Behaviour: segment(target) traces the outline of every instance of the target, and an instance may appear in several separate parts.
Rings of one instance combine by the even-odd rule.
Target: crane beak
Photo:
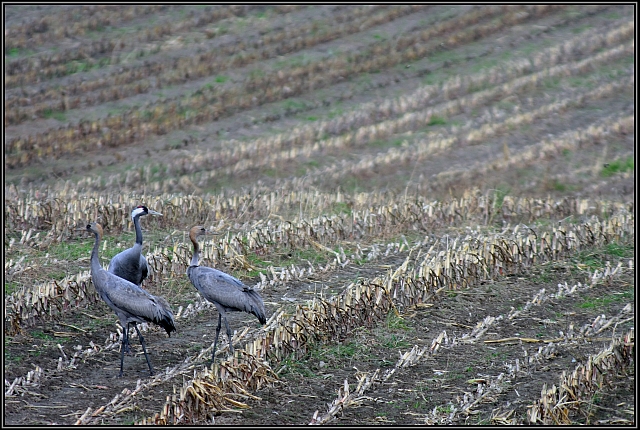
[[[163,214],[149,209],[148,212],[149,214],[162,216]]]
[[[212,230],[205,229],[204,233],[202,234],[209,235],[219,235],[222,233]]]

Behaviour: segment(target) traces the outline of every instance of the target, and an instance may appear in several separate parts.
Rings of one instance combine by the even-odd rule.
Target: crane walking
[[[114,256],[111,260],[108,269],[109,272],[140,286],[148,274],[148,266],[146,258],[142,253],[142,245],[143,239],[140,224],[140,217],[150,214],[162,216],[161,213],[149,209],[145,206],[141,205],[135,208],[131,214],[135,229],[136,235],[136,241],[134,246],[123,251]]]
[[[152,295],[135,284],[104,270],[100,264],[98,256],[99,244],[103,234],[103,230],[100,224],[94,222],[86,226],[86,230],[95,235],[95,242],[91,256],[91,276],[92,282],[99,295],[116,314],[123,329],[120,370],[119,377],[123,376],[124,353],[129,351],[129,324],[133,325],[139,337],[151,375],[155,374],[147,353],[144,340],[136,324],[146,322],[162,326],[170,337],[172,331],[176,331],[173,314],[168,303],[163,297]]]
[[[198,236],[217,233],[208,232],[203,226],[194,226],[190,231],[189,236],[194,248],[192,259],[187,271],[187,275],[194,286],[204,298],[215,305],[219,315],[212,355],[212,364],[214,360],[222,319],[224,321],[229,342],[230,353],[233,354],[232,334],[226,316],[226,312],[241,311],[255,315],[262,325],[266,323],[266,316],[264,304],[260,294],[251,287],[245,285],[238,279],[217,269],[198,265],[200,250],[197,240]]]

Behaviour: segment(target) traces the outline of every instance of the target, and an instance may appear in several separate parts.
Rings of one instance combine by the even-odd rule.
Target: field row
[[[156,61],[146,60],[143,65],[122,67],[118,70],[113,70],[110,75],[53,88],[27,98],[16,95],[5,100],[5,109],[14,108],[11,116],[5,115],[5,124],[17,124],[33,117],[42,117],[47,110],[63,112],[67,110],[94,105],[101,102],[118,100],[157,89],[221,73],[228,69],[243,67],[254,62],[276,57],[303,49],[387,22],[414,10],[410,7],[392,8],[363,7],[350,10],[347,14],[334,16],[321,22],[316,22],[292,30],[288,28],[279,30],[272,34],[264,35],[249,48],[246,42],[229,42],[193,56],[175,58],[171,63],[164,59]],[[74,72],[66,63],[42,70],[38,70],[15,77],[24,85],[28,79],[50,79]],[[313,31],[318,27],[328,28],[330,23],[334,24],[330,31]],[[77,67],[91,68],[91,64],[80,63]],[[96,64],[107,63],[107,59],[97,60]],[[105,47],[105,51],[112,51],[113,47]],[[381,8],[382,12],[369,16]],[[340,27],[335,27],[336,20],[340,22]],[[103,90],[93,96],[89,93]],[[19,105],[27,109],[17,109]]]
[[[152,42],[167,43],[170,38],[180,37],[180,33],[184,33],[216,23],[227,18],[244,16],[262,8],[251,6],[232,6],[204,7],[197,11],[192,10],[187,13],[186,9],[173,7],[155,7],[135,8],[132,12],[138,11],[145,15],[152,15],[143,22],[153,22],[151,26],[143,24],[131,29],[130,21],[142,15],[129,14],[130,19],[125,19],[121,16],[102,18],[93,21],[78,23],[74,25],[79,31],[74,32],[60,23],[55,24],[51,21],[60,21],[61,17],[54,14],[31,25],[40,29],[52,29],[53,34],[34,31],[29,29],[29,25],[10,27],[9,31],[11,38],[7,38],[7,47],[11,57],[20,55],[24,51],[42,49],[42,42],[46,44],[74,36],[82,36],[81,32],[90,32],[110,27],[114,28],[117,35],[110,37],[111,33],[103,34],[100,40],[93,40],[86,46],[74,46],[57,50],[53,53],[49,51],[39,52],[19,59],[11,59],[7,62],[6,75],[9,79],[7,86],[11,89],[12,83],[23,85],[34,82],[38,79],[47,79],[77,72],[81,64],[88,69],[110,64],[119,64],[131,57],[137,58],[149,56],[154,51],[161,49],[160,46],[144,49],[139,49],[141,45]],[[299,6],[273,6],[268,10],[274,14],[287,14],[302,8]],[[23,36],[33,36],[36,32],[41,34],[30,41],[28,46],[16,32],[32,32]],[[217,31],[204,28],[207,38],[212,38],[223,33],[222,28]],[[65,20],[70,15],[74,17],[85,12],[68,11],[63,13]],[[157,24],[153,21],[158,14],[164,22]],[[120,15],[128,12],[120,8],[116,13]],[[177,20],[173,17],[177,14],[181,17]],[[79,62],[74,69],[73,62]],[[163,13],[168,12],[169,20]],[[128,33],[122,37],[121,32]],[[41,42],[37,38],[44,38]],[[13,79],[17,75],[22,75]]]
[[[252,394],[261,387],[276,382],[272,369],[249,354],[241,352],[233,361],[223,361],[212,372],[205,368],[193,381],[185,384],[179,395],[168,397],[165,405],[155,417],[145,418],[144,422],[166,423],[174,421],[181,422],[187,417],[194,422],[209,419],[202,403],[193,401],[198,397],[212,410],[225,411],[229,408],[248,407],[245,403],[237,402],[237,395],[241,393],[244,399],[258,399]],[[503,318],[501,314],[496,318],[485,319],[473,332],[456,337],[442,333],[420,350],[417,346],[403,354],[394,368],[385,370],[384,375],[380,370],[355,377],[360,379],[356,393],[370,389],[408,368],[415,366],[419,361],[437,354],[439,350],[448,350],[481,341],[488,329]],[[148,382],[138,383],[133,390],[125,389],[106,405],[88,410],[78,421],[86,423],[112,419],[117,413],[122,412],[147,391],[167,381],[189,375],[194,369],[194,364],[206,358],[209,348],[192,357],[187,357],[179,364]],[[565,339],[556,339],[556,345],[548,344],[546,348],[540,347],[537,353],[527,356],[511,365],[511,379],[518,374],[523,375],[534,371],[538,362],[550,360],[557,356],[554,351],[580,341],[588,341],[625,316],[624,312],[607,320],[600,317],[595,321],[587,323],[578,330],[567,333]],[[87,350],[77,351],[70,360],[62,350],[60,360],[62,366],[56,371],[43,372],[37,367],[30,380],[17,378],[9,388],[8,396],[20,392],[29,396],[33,394],[29,389],[37,389],[43,377],[52,376],[73,369],[73,362],[80,364],[79,358],[94,360],[96,355],[117,347],[117,336],[108,338],[103,349],[92,344]],[[544,289],[528,301],[525,307],[517,311],[513,309],[504,318],[512,321],[533,306],[539,306],[550,298],[562,298],[583,293],[597,283],[614,279],[616,270],[598,275],[594,273],[590,285],[559,286],[556,294],[545,294]],[[338,411],[357,407],[359,403],[354,395],[349,396],[349,388],[345,386],[346,393],[341,396]],[[322,415],[316,412],[310,420],[319,423],[335,419],[336,405],[335,401],[326,414]],[[273,316],[266,330],[271,330],[283,313],[279,312]],[[483,381],[485,389],[491,389],[492,385],[486,376]],[[469,411],[476,402],[467,405]],[[187,415],[174,412],[180,412],[191,411]],[[237,382],[246,379],[247,385]],[[246,331],[237,337],[242,339]]]
[[[547,55],[513,62],[508,68],[497,67],[485,73],[465,79],[454,78],[446,82],[441,88],[425,87],[414,95],[391,99],[374,109],[368,106],[330,121],[317,123],[269,138],[260,138],[251,143],[232,141],[222,143],[222,151],[215,151],[215,159],[211,159],[212,155],[197,150],[188,157],[179,157],[173,162],[160,165],[149,165],[141,169],[139,176],[136,169],[106,178],[87,178],[81,183],[92,189],[117,186],[121,187],[133,184],[156,182],[150,187],[158,191],[182,182],[194,183],[194,176],[179,177],[186,174],[202,171],[195,179],[196,186],[202,186],[216,177],[293,159],[304,154],[355,145],[361,146],[376,140],[388,138],[391,134],[414,130],[428,124],[434,118],[446,117],[490,102],[538,86],[545,79],[568,74],[573,76],[587,73],[593,67],[628,55],[633,49],[633,44],[621,45],[580,61],[555,66],[524,76],[516,77],[520,74],[531,71],[531,64],[541,66],[537,59],[551,57],[553,62],[568,58],[570,52],[581,52],[586,39],[595,47],[606,41],[614,43],[627,36],[634,27],[630,24],[606,34],[587,39],[578,38],[546,51]],[[578,96],[574,103],[555,103],[546,108],[546,115],[553,110],[581,104],[594,97],[605,97],[613,91],[619,90],[617,86],[605,85],[600,89]],[[421,108],[439,92],[444,93],[446,98],[456,100],[417,112],[410,112]],[[511,80],[497,86],[464,97],[463,94],[480,85],[505,81],[508,76]],[[488,124],[481,130],[469,133],[468,138],[474,141],[486,136],[496,126]],[[512,127],[525,118],[535,118],[523,112],[514,118],[503,122],[503,126]],[[398,149],[376,155],[377,160],[388,158],[391,162],[399,154],[388,155]],[[343,171],[344,166],[337,165],[318,172],[317,177],[333,170]],[[316,141],[320,135],[344,133],[337,137]],[[160,172],[162,177],[174,177],[165,184],[157,179]],[[414,150],[419,144],[400,151],[405,154]],[[397,119],[379,120],[391,115],[402,115]],[[359,164],[372,164],[369,156]],[[453,139],[459,142],[463,135]],[[311,142],[298,147],[301,142]],[[536,112],[544,113],[545,109],[541,109]]]
[[[417,422],[427,424],[452,424],[461,419],[460,415],[479,415],[480,404],[503,395],[509,385],[520,385],[521,391],[523,382],[516,383],[521,377],[531,378],[540,363],[552,361],[559,355],[558,350],[569,349],[577,343],[590,343],[606,329],[628,317],[630,306],[626,305],[619,315],[603,322],[601,316],[585,324],[576,331],[548,342],[532,354],[526,354],[510,362],[502,363],[505,371],[496,376],[486,376],[470,379],[468,383],[476,385],[476,390],[466,391],[463,397],[457,396],[449,402],[450,414],[436,413],[436,408],[429,414],[411,413]],[[408,372],[422,361],[434,361],[434,357],[440,351],[454,352],[458,349],[469,348],[487,338],[487,331],[505,323],[516,324],[518,312],[512,310],[508,315],[488,316],[478,321],[473,330],[456,336],[445,330],[421,347],[417,345],[400,356],[394,367],[384,371],[380,368],[367,372],[356,371],[357,389],[349,391],[356,384],[348,384],[346,380],[344,386],[339,388],[337,397],[325,413],[314,412],[310,424],[324,424],[339,420],[338,414],[345,414],[346,410],[362,408],[363,399],[371,400],[367,392],[394,380],[401,372]],[[610,361],[609,371],[623,371],[630,363],[630,354],[634,335],[632,330],[627,335],[613,339],[613,346],[587,359],[586,366],[593,370],[580,372],[585,366],[581,363],[568,379],[563,372],[562,381],[568,383],[559,389],[571,395],[573,403],[587,397],[599,386],[592,378],[602,383],[605,378],[611,379],[611,374],[605,375],[598,364]],[[545,382],[542,392],[542,400],[536,400],[526,407],[528,417],[513,416],[514,408],[510,411],[505,407],[493,410],[492,423],[498,423],[497,417],[507,415],[511,418],[502,424],[540,423],[545,424],[568,424],[569,411],[578,408],[567,401],[566,396],[558,395],[555,385],[547,391]],[[544,295],[544,288],[526,306],[540,306],[546,299],[563,299],[589,290],[598,282],[595,278],[591,285],[577,285],[563,290],[560,285],[557,294]],[[510,339],[532,343],[541,342],[536,339],[523,337]],[[487,339],[485,343],[497,343],[502,341]],[[437,405],[444,409],[448,404]],[[558,412],[564,407],[564,415]],[[611,358],[619,361],[611,363]],[[573,391],[565,387],[573,387]]]
[[[488,221],[497,216],[517,217],[527,223],[541,217],[553,217],[582,216],[589,214],[616,213],[620,208],[627,212],[633,212],[623,206],[605,202],[592,202],[581,200],[559,202],[524,199],[510,200],[504,198],[499,207],[491,197],[473,196],[465,200],[431,204],[424,202],[409,202],[402,206],[392,205],[358,211],[354,209],[349,216],[324,216],[307,220],[271,222],[263,226],[257,225],[237,235],[228,234],[217,243],[205,242],[203,248],[203,260],[217,263],[221,261],[246,261],[251,254],[267,255],[283,249],[302,249],[315,246],[334,246],[342,240],[360,240],[396,234],[412,229],[427,230],[460,222],[468,222],[474,219]],[[37,318],[46,318],[58,315],[80,304],[96,300],[95,290],[90,285],[88,271],[75,275],[71,275],[60,281],[52,281],[34,286],[24,286],[5,299],[5,327],[11,331],[19,330],[21,326],[34,324]],[[176,243],[173,247],[155,250],[146,255],[153,275],[163,277],[172,277],[177,273],[183,274],[191,258],[191,250],[186,246]],[[564,252],[556,250],[552,240],[543,235],[541,245],[533,245],[533,251],[556,258]],[[167,210],[164,217],[183,220],[185,216],[174,213],[170,215]],[[531,246],[518,243],[517,248],[524,252]],[[527,263],[517,259],[511,262],[517,265]],[[11,269],[14,260],[10,260],[5,270]],[[177,227],[166,223],[158,228]],[[110,225],[107,220],[102,219],[105,225]],[[624,229],[630,228],[626,220]],[[166,210],[158,205],[155,209]],[[10,250],[14,242],[9,242]],[[463,278],[459,282],[468,283]]]
[[[122,8],[113,8],[106,6],[87,6],[74,10],[71,14],[68,8],[50,13],[45,17],[20,25],[14,25],[8,26],[5,35],[5,49],[9,50],[18,48],[25,49],[30,49],[46,43],[74,36],[80,36],[88,32],[120,22],[127,22],[140,17],[150,15],[167,9],[167,6],[130,6]],[[76,21],[72,24],[68,24],[70,20]]]
[[[443,116],[454,115],[465,109],[476,108],[493,99],[495,91],[487,90],[434,108],[406,114],[397,120],[390,120],[364,127],[337,137],[304,144],[298,147],[258,155],[223,166],[225,152],[214,155],[209,152],[191,151],[192,155],[161,164],[153,164],[131,170],[124,174],[90,178],[81,181],[80,185],[93,189],[129,188],[144,183],[146,192],[163,192],[183,186],[187,190],[199,190],[220,179],[229,176],[242,175],[257,169],[278,169],[300,158],[314,159],[322,155],[333,154],[346,150],[354,151],[376,141],[388,139],[399,133],[418,129]],[[520,110],[518,114],[492,122],[492,116],[485,116],[486,123],[468,123],[443,135],[405,138],[400,147],[392,147],[374,154],[365,154],[358,160],[338,160],[321,167],[310,167],[302,178],[294,177],[279,181],[278,187],[285,189],[297,189],[301,182],[311,185],[329,180],[336,183],[342,178],[364,175],[386,168],[394,168],[450,150],[480,143],[498,137],[511,130],[525,127],[537,121],[554,118],[557,113],[572,109],[587,108],[601,100],[612,99],[623,90],[633,88],[634,80],[632,76],[612,84],[606,84],[596,89],[541,106],[528,111]],[[514,148],[509,151],[514,154],[505,162],[501,153],[499,161],[503,168],[522,160],[533,160],[540,151],[548,153],[554,148],[556,153],[576,149],[576,144],[587,145],[600,142],[603,133],[612,132],[616,135],[626,135],[634,129],[628,125],[628,117],[610,118],[597,122],[602,131],[590,132],[593,138],[578,142],[572,137],[584,133],[587,129],[567,130],[556,139],[535,143],[526,147]],[[447,176],[456,176],[458,172],[445,170],[437,175],[437,180],[445,182]],[[255,143],[239,147],[243,148],[255,147]],[[488,169],[484,167],[476,174],[480,175]],[[530,82],[535,82],[540,76],[533,76]],[[465,169],[467,177],[472,172]],[[264,151],[254,151],[258,154]]]
[[[345,114],[332,120],[319,122],[268,138],[259,138],[249,142],[233,140],[220,142],[221,148],[213,154],[209,151],[195,150],[162,166],[150,164],[149,168],[161,171],[169,176],[183,175],[206,170],[214,174],[229,174],[256,167],[261,163],[267,165],[279,159],[293,159],[300,155],[307,156],[312,152],[333,148],[343,148],[347,146],[361,146],[376,140],[387,139],[396,134],[416,130],[431,122],[434,118],[449,117],[468,110],[480,107],[492,101],[516,95],[535,87],[544,79],[560,76],[574,76],[588,73],[591,69],[616,60],[630,54],[635,47],[633,43],[618,46],[577,62],[569,62],[567,55],[555,56],[545,62],[546,67],[539,71],[521,69],[524,62],[514,62],[514,68],[504,65],[475,76],[451,78],[440,87],[427,86],[419,88],[411,95],[383,101],[372,106],[367,105],[356,111]],[[483,139],[483,130],[468,137],[469,142]],[[607,90],[595,97],[605,97],[620,88],[609,86]],[[439,95],[447,101],[433,106],[433,100]],[[473,89],[492,84],[493,88],[474,92]],[[568,108],[571,102],[556,103],[557,108]],[[553,58],[566,63],[553,66]],[[504,122],[518,125],[513,118]],[[149,183],[154,179],[147,175],[145,179]],[[554,53],[557,49],[549,49],[549,54]],[[578,99],[589,99],[589,94]],[[520,118],[527,114],[519,113]],[[324,136],[337,136],[330,139]],[[632,26],[624,29],[634,30]],[[610,39],[605,36],[601,40]]]
[[[229,362],[224,362],[212,371],[196,372],[192,380],[184,382],[179,395],[168,401],[167,415],[160,412],[152,419],[159,422],[175,420],[181,422],[180,416],[187,417],[194,422],[209,419],[201,405],[194,401],[195,397],[203,399],[205,404],[220,410],[226,393],[255,389],[267,381],[268,368],[253,373],[239,370],[261,368],[260,357],[268,357],[271,366],[293,353],[302,354],[316,342],[331,343],[349,334],[354,328],[373,325],[395,306],[402,310],[420,303],[430,303],[440,291],[458,290],[464,284],[468,288],[475,288],[474,273],[491,278],[499,273],[505,274],[519,272],[523,266],[512,264],[519,260],[526,266],[535,260],[539,264],[549,259],[565,258],[586,246],[595,246],[633,232],[622,232],[631,225],[614,218],[611,223],[584,224],[577,229],[558,230],[550,237],[543,239],[535,246],[515,246],[521,240],[513,238],[513,247],[503,247],[501,237],[488,240],[496,246],[484,246],[488,243],[476,237],[467,238],[444,254],[419,256],[410,258],[383,278],[359,282],[346,288],[341,295],[325,300],[316,299],[303,306],[299,306],[291,317],[286,318],[280,313],[275,315],[263,333],[258,333],[258,338],[247,344],[244,353],[239,353]],[[99,410],[88,422],[97,422],[99,415],[107,418],[117,410],[113,405],[126,406],[112,401]],[[477,341],[496,318],[485,321],[485,326],[480,326],[465,339]],[[568,253],[552,253],[547,255],[541,248],[541,244],[547,242],[556,246],[564,246]],[[542,250],[523,259],[524,254],[536,247]],[[599,233],[593,237],[579,233],[580,229]],[[530,235],[521,235],[523,241],[533,240]],[[430,270],[424,271],[425,263]],[[237,382],[230,384],[229,378]]]
[[[165,134],[172,130],[181,129],[188,125],[212,121],[236,111],[293,96],[300,93],[303,89],[323,87],[354,75],[375,69],[386,68],[404,61],[411,61],[425,56],[436,49],[438,45],[425,44],[423,39],[433,37],[430,33],[456,29],[468,20],[476,21],[478,17],[472,16],[462,22],[454,19],[443,29],[430,29],[411,37],[409,47],[393,54],[387,54],[392,47],[380,45],[380,52],[354,55],[333,56],[329,59],[290,69],[285,74],[281,71],[257,79],[254,89],[251,84],[245,84],[243,88],[234,87],[227,91],[204,90],[185,101],[165,100],[144,108],[146,117],[140,117],[137,124],[131,113],[97,121],[95,128],[90,124],[70,124],[64,129],[11,139],[6,149],[10,157],[8,166],[26,165],[43,156],[58,157],[66,153],[86,150],[104,145],[112,147],[132,142],[149,134]],[[504,28],[549,12],[549,8],[533,8],[526,13],[514,10],[501,16],[499,22],[484,25],[479,24],[463,31],[449,43],[452,47],[493,33]],[[36,149],[36,154],[30,156],[32,149]],[[38,150],[46,152],[38,154]]]

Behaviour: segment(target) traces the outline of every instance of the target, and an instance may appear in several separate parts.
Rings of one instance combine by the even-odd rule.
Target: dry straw
[[[186,101],[166,100],[153,106],[146,106],[145,110],[151,114],[149,118],[135,117],[131,112],[102,119],[84,129],[81,124],[72,124],[60,130],[51,130],[38,135],[12,139],[8,145],[4,163],[9,166],[21,166],[46,157],[59,157],[66,154],[102,146],[116,147],[149,134],[165,134],[172,130],[180,129],[189,124],[213,120],[228,112],[282,99],[310,87],[320,87],[352,75],[422,57],[440,48],[438,43],[424,44],[433,37],[432,32],[444,32],[449,27],[456,29],[465,28],[449,36],[446,42],[451,47],[483,37],[507,27],[548,14],[559,6],[515,6],[507,9],[497,7],[477,8],[468,13],[406,38],[411,44],[398,53],[394,48],[395,42],[388,42],[389,47],[379,46],[385,55],[370,57],[370,53],[344,55],[299,67],[294,67],[286,73],[278,72],[260,79],[258,87],[264,91],[248,91],[234,87],[226,93],[191,98]],[[491,15],[499,15],[496,22],[467,26]],[[198,112],[190,118],[175,113],[189,110]],[[286,95],[283,90],[285,86],[290,89]],[[274,95],[273,88],[279,89]]]
[[[632,363],[635,356],[635,339],[633,329],[624,336],[613,341],[610,346],[595,355],[591,355],[587,358],[586,363],[579,364],[570,375],[564,372],[557,387],[555,384],[548,388],[546,382],[543,386],[540,399],[528,407],[527,415],[529,423],[533,424],[554,425],[564,425],[573,424],[571,417],[573,412],[580,408],[580,405],[586,403],[600,387],[615,378],[621,373],[625,373],[626,369]]]
[[[350,216],[324,216],[296,222],[278,221],[234,237],[229,234],[219,248],[210,243],[203,247],[204,259],[234,261],[244,268],[250,267],[246,261],[246,253],[281,248],[300,249],[319,243],[337,243],[342,240],[351,240],[394,233],[414,226],[423,229],[475,219],[489,222],[498,216],[530,222],[541,217],[564,217],[571,215],[582,216],[591,213],[610,215],[619,209],[626,209],[625,205],[606,202],[593,202],[585,199],[545,200],[503,198],[502,207],[496,207],[491,197],[473,195],[445,203],[428,203],[418,200],[400,205],[394,204],[360,211],[354,210]],[[585,243],[601,241],[601,237],[594,237],[593,229],[608,231],[597,233],[604,237],[613,234],[617,236],[633,234],[633,217],[621,215],[602,222],[580,226],[569,232],[562,226],[541,234],[541,238],[520,236],[518,241],[510,242],[500,239],[481,246],[471,244],[467,252],[456,257],[445,253],[437,258],[446,260],[445,271],[440,277],[440,266],[435,267],[426,262],[421,265],[421,271],[436,274],[433,278],[437,289],[445,278],[447,283],[463,286],[474,283],[476,279],[495,270],[500,273],[513,267],[532,264],[541,259],[558,259]],[[96,298],[95,290],[89,286],[90,277],[87,271],[58,281],[53,281],[32,287],[24,287],[5,298],[5,327],[10,333],[34,324],[37,318],[57,317],[68,310],[94,302]],[[66,224],[61,225],[62,233],[80,217],[87,213],[100,213],[105,225],[123,227],[129,222],[123,204],[110,202],[102,198],[71,201],[67,206],[43,206],[38,203],[19,200],[12,219],[25,223],[28,219],[34,226],[42,224],[56,226],[47,219],[69,218]],[[152,206],[164,214],[163,220],[180,219],[188,225],[197,222],[193,217],[193,205],[208,210],[220,210],[220,201],[210,203],[194,197],[174,197],[169,201],[157,199]],[[147,258],[154,274],[158,276],[173,276],[177,273],[183,274],[190,257],[188,246],[175,246],[148,253]],[[423,291],[422,281],[410,280],[399,285],[402,290]],[[610,226],[615,221],[624,225]],[[481,261],[487,261],[487,266],[482,266]],[[427,275],[421,272],[420,279]]]
[[[596,246],[626,233],[618,229],[625,224],[628,228],[630,217],[612,218],[611,223],[598,221],[592,224],[585,224],[572,228],[556,228],[547,239],[552,245],[554,252],[539,254],[535,249],[536,238],[531,235],[524,236],[511,242],[521,246],[506,246],[502,239],[485,241],[494,245],[484,246],[484,254],[478,251],[474,260],[464,258],[465,251],[442,254],[434,269],[417,276],[416,272],[408,268],[408,261],[386,277],[351,285],[343,293],[328,300],[315,299],[305,306],[298,306],[294,315],[285,319],[282,313],[275,315],[265,329],[264,334],[245,346],[245,354],[258,359],[268,357],[272,363],[292,354],[300,354],[317,342],[328,342],[342,339],[355,327],[371,325],[382,318],[393,306],[419,303],[425,300],[425,291],[434,296],[436,286],[447,289],[461,288],[459,275],[464,272],[459,266],[477,265],[483,268],[468,271],[474,273],[496,273],[498,268],[503,273],[511,273],[517,269],[519,264],[534,265],[534,255],[540,260],[560,258],[578,250],[583,245]],[[358,399],[346,389],[340,392],[334,406],[336,411]],[[514,254],[524,254],[522,261],[515,265]],[[464,279],[464,283],[470,288],[475,282]],[[477,332],[470,335],[469,342],[482,333]],[[459,245],[462,250],[468,249],[469,243]],[[403,288],[420,284],[423,288]],[[483,327],[487,327],[494,321],[485,321]],[[484,243],[474,239],[471,243]],[[241,381],[241,386],[250,381]]]

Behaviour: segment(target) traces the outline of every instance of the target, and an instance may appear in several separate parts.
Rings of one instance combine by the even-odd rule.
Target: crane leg
[[[128,343],[128,323],[123,326],[123,333],[122,344],[120,362],[121,360],[119,377],[123,377],[123,366],[125,349],[127,349]]]
[[[125,353],[131,355],[131,349],[128,336],[129,330],[129,324],[131,323],[127,323],[127,336],[124,336],[123,334],[123,349]],[[125,340],[126,338],[126,342]]]
[[[216,333],[213,350],[212,353],[212,358],[211,363],[212,365],[215,359],[215,353],[216,351],[219,334],[221,327],[222,315],[219,311],[219,316],[218,325],[216,329]]]
[[[226,316],[223,317],[226,328],[227,335],[229,340],[229,346],[230,352],[232,355],[234,351],[233,346],[232,339],[232,335],[230,327],[226,318]]]
[[[143,349],[144,354],[150,371],[150,375],[152,376],[154,375],[154,371],[147,353],[145,344],[144,339],[139,330],[137,326],[138,325],[134,323],[134,328],[135,328],[140,340],[141,345]]]

